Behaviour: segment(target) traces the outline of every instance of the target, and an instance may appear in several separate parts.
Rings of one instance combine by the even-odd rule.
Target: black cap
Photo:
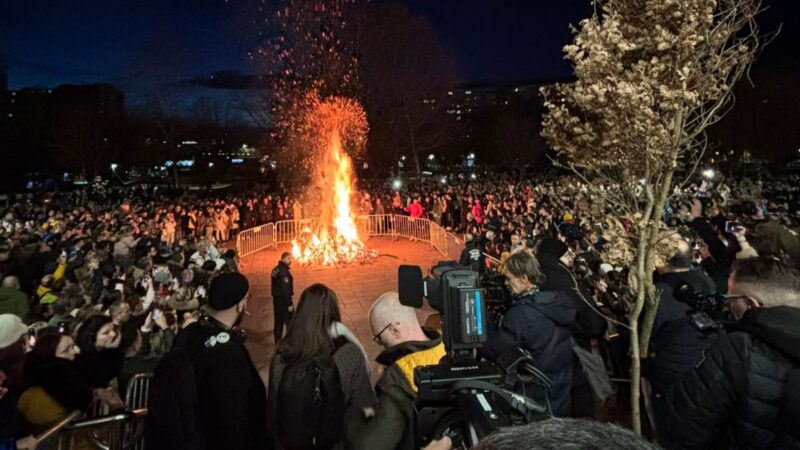
[[[213,309],[219,311],[230,309],[242,301],[249,290],[249,282],[245,276],[237,272],[223,273],[215,277],[211,282],[208,295],[209,306]]]

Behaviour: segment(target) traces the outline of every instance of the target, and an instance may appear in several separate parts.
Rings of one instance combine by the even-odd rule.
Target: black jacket
[[[727,282],[732,270],[732,265],[738,248],[734,249],[725,245],[718,237],[716,228],[707,220],[703,218],[695,218],[691,224],[692,229],[698,234],[708,247],[711,257],[704,260],[702,264],[704,269],[714,281],[719,291],[723,293],[727,293]]]
[[[176,336],[174,347],[183,349],[193,363],[195,380],[197,387],[197,427],[202,434],[206,449],[255,450],[267,449],[268,444],[266,429],[266,389],[251,360],[246,348],[228,328],[212,318],[205,318],[188,326]]]
[[[672,386],[667,398],[668,432],[681,448],[800,449],[800,309],[784,306],[749,310],[737,325],[737,330],[722,337],[706,351],[696,367],[689,372],[683,381]]]
[[[460,255],[459,264],[474,271],[483,272],[485,268],[485,257],[478,243],[474,241],[469,241]]]
[[[715,292],[714,282],[701,270],[691,270],[686,272],[666,274],[658,277],[655,284],[661,295],[650,341],[649,355],[644,364],[644,373],[655,394],[663,394],[671,384],[680,380],[693,367],[703,351],[711,345],[718,335],[714,332],[697,330],[686,316],[690,306],[678,301],[672,293],[683,284],[689,284],[697,292],[708,294]]]
[[[601,339],[605,334],[607,327],[607,320],[587,303],[595,301],[589,292],[580,291],[575,279],[569,270],[554,255],[540,254],[536,256],[540,264],[540,269],[547,279],[540,287],[544,291],[558,291],[567,293],[576,310],[576,320],[571,326],[572,335],[583,348],[590,349],[590,339]]]
[[[124,355],[120,349],[106,349],[93,353],[83,352],[77,356],[74,363],[76,368],[85,378],[92,388],[103,388],[108,387],[111,381],[118,376],[122,368],[124,361]]]
[[[570,332],[570,327],[574,321],[576,313],[574,304],[565,292],[545,291],[532,293],[521,296],[507,312],[503,318],[500,331],[490,336],[483,350],[484,356],[493,361],[514,347],[519,347],[530,352],[538,368],[549,377],[553,384],[551,403],[554,415],[561,417],[569,416],[571,412],[571,390],[573,378],[573,353]],[[542,401],[541,394],[536,395],[537,388],[531,386],[529,392],[534,392],[533,399]]]
[[[278,265],[271,271],[271,292],[273,298],[290,299],[294,295],[293,286],[293,278],[289,266],[282,261],[279,261]]]
[[[26,361],[24,370],[25,384],[26,388],[36,386],[40,386],[54,399],[61,405],[69,410],[84,409],[89,407],[93,398],[92,388],[84,375],[78,370],[73,362],[60,358],[54,358],[48,361],[41,362],[30,359]]]

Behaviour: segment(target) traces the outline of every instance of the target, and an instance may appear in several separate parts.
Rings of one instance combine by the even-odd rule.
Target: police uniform
[[[198,411],[197,424],[207,449],[267,449],[268,439],[266,428],[266,392],[265,387],[243,343],[243,337],[214,318],[206,317],[182,330],[176,337],[174,346],[183,349],[193,363],[197,390]]]
[[[291,309],[292,305],[293,287],[293,278],[288,265],[281,260],[271,273],[271,291],[273,299],[274,321],[274,334],[276,346],[282,336],[284,326],[288,327],[292,314]]]

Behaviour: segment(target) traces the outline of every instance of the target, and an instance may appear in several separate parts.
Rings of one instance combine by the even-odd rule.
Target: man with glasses
[[[445,355],[445,350],[439,333],[431,330],[423,330],[419,323],[414,309],[400,304],[398,292],[387,292],[379,297],[373,304],[369,314],[369,320],[374,342],[386,349],[375,359],[386,368],[374,388],[380,400],[374,416],[361,426],[355,433],[354,448],[395,449],[414,449],[415,437],[412,432],[414,419],[413,404],[417,397],[417,387],[414,381],[414,369],[421,366],[436,365]]]
[[[697,364],[680,383],[673,385],[667,397],[667,421],[660,433],[668,433],[676,448],[800,448],[800,326],[800,272],[775,259],[758,258],[738,261],[729,281],[730,309],[737,322],[729,333],[721,337],[703,353]]]

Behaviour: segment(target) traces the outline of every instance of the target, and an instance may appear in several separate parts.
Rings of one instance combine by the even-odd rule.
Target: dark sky
[[[64,83],[110,82],[123,83],[135,64],[138,50],[144,43],[171,41],[174,46],[184,48],[189,61],[187,76],[203,75],[226,69],[254,72],[246,53],[259,43],[247,21],[252,17],[246,5],[250,0],[0,0],[0,54],[4,54],[9,71],[11,89],[29,86],[52,86]],[[429,16],[444,46],[454,55],[466,81],[505,81],[562,78],[570,74],[569,66],[562,58],[561,47],[572,39],[567,26],[576,23],[591,12],[589,0],[406,0],[413,12]],[[796,70],[800,54],[795,42],[800,42],[800,2],[796,0],[764,0],[772,7],[761,19],[766,28],[774,29],[779,22],[784,24],[783,32],[759,61],[760,65],[792,65]]]

